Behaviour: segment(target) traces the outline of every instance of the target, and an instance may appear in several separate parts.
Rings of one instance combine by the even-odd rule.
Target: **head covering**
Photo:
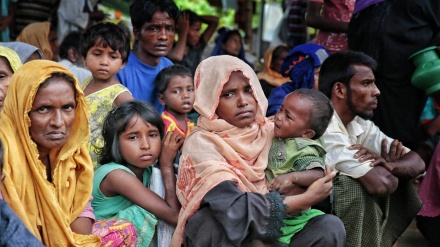
[[[358,0],[355,2],[355,6],[353,11],[352,14],[353,15],[370,6],[374,4],[379,3],[384,1],[386,0]]]
[[[281,86],[283,84],[290,81],[290,79],[282,76],[279,71],[275,71],[271,69],[271,66],[273,58],[273,53],[277,46],[276,47],[272,47],[266,51],[265,55],[264,56],[264,66],[263,71],[257,74],[258,78],[258,79],[267,81],[267,83],[275,87]]]
[[[37,47],[43,52],[45,58],[52,61],[53,55],[52,50],[50,45],[49,38],[48,38],[51,26],[50,22],[37,22],[28,25],[23,29],[17,38],[16,41],[24,42]]]
[[[229,33],[238,31],[236,30],[230,30],[226,28],[222,28],[218,30],[219,35],[215,41],[215,46],[211,52],[211,56],[226,55],[228,55],[222,46],[224,38],[229,35]],[[239,53],[237,57],[246,63],[251,67],[253,68],[253,66],[245,57],[245,52],[243,42],[241,38],[241,48]]]
[[[314,68],[320,67],[323,62],[329,55],[329,53],[323,46],[315,44],[305,44],[294,47],[284,59],[284,61],[281,67],[281,74],[285,77],[290,77],[291,81],[297,86],[294,88],[312,88],[314,84]]]
[[[0,45],[0,56],[5,57],[8,61],[12,69],[12,72],[15,72],[22,64],[22,63],[17,53],[13,50],[7,47],[3,46]]]
[[[272,142],[273,132],[273,124],[265,118],[265,110],[267,106],[267,101],[261,88],[259,81],[251,67],[241,60],[235,57],[224,55],[207,58],[200,63],[195,73],[195,99],[194,108],[201,114],[197,125],[186,139],[182,149],[182,157],[180,161],[177,185],[177,195],[182,205],[182,209],[179,215],[178,225],[174,234],[171,246],[180,246],[182,239],[185,225],[188,218],[198,210],[200,202],[207,192],[223,181],[234,181],[240,190],[247,192],[254,192],[267,193],[264,171],[267,165],[269,150]],[[233,71],[241,71],[249,82],[258,105],[256,121],[246,128],[239,128],[228,123],[224,120],[219,118],[216,111],[224,84],[228,82],[230,76]]]
[[[268,100],[268,105],[267,116],[275,115],[282,103],[286,95],[295,90],[301,88],[313,88],[315,82],[314,77],[314,69],[320,66],[329,55],[329,53],[323,46],[315,44],[305,44],[294,47],[284,59],[284,61],[281,67],[281,74],[286,77],[290,77],[291,82],[286,83],[272,90]]]
[[[37,51],[39,55],[40,55],[42,59],[46,59],[44,55],[40,49],[32,45],[22,42],[0,42],[0,45],[3,46],[8,47],[15,51],[18,55],[20,59],[22,64],[24,64],[33,53]]]
[[[0,115],[0,138],[4,144],[4,187],[2,191],[4,198],[30,231],[47,246],[73,246],[89,244],[91,246],[99,246],[100,240],[96,236],[75,234],[71,231],[70,224],[79,216],[86,206],[91,196],[93,175],[93,167],[86,145],[89,136],[88,109],[79,83],[72,73],[60,64],[47,60],[34,60],[23,65],[13,75],[5,102],[5,106]],[[46,169],[40,160],[37,145],[31,138],[29,130],[31,122],[28,114],[31,110],[36,95],[41,84],[55,72],[60,72],[68,75],[73,78],[76,94],[76,112],[70,135],[62,148],[52,150],[49,154],[53,168],[53,182],[47,182]]]
[[[0,46],[0,56],[5,58],[10,65],[11,69],[13,74],[22,64],[16,52],[6,47],[2,46]],[[9,85],[9,80],[2,80],[0,83],[0,100],[2,101],[5,99]],[[4,104],[1,104],[0,109],[1,110],[2,109]]]

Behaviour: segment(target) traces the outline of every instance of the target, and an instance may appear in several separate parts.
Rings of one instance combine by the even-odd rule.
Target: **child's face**
[[[224,86],[220,95],[219,102],[216,112],[219,118],[223,119],[230,124],[240,128],[246,127],[253,123],[255,119],[258,105],[256,99],[254,98],[252,89],[249,83],[249,79],[246,78],[241,71],[237,71],[232,73],[228,81]]]
[[[113,50],[110,46],[104,47],[101,41],[99,39],[95,45],[88,50],[86,57],[84,62],[86,66],[91,72],[93,76],[94,80],[106,81],[112,78],[119,70],[123,68],[125,64],[123,64],[121,55],[119,51]]]
[[[241,37],[237,34],[232,34],[223,46],[224,51],[228,54],[235,56],[237,56],[240,54],[241,48]]]
[[[194,47],[195,46],[199,43],[201,26],[203,24],[200,22],[195,22],[189,27],[189,31],[187,37],[187,44]]]
[[[311,138],[315,135],[313,130],[309,129],[310,125],[310,113],[314,106],[307,98],[301,97],[297,94],[288,94],[285,98],[279,110],[275,116],[274,121],[274,136],[282,139],[291,138],[302,137],[307,138]]]
[[[175,31],[175,21],[169,16],[167,12],[162,12],[158,11],[153,14],[151,22],[145,22],[142,26],[140,30],[136,28],[133,29],[134,35],[136,39],[139,42],[138,45],[144,56],[150,56],[148,57],[158,58],[166,56],[172,47],[174,41]]]
[[[160,155],[161,147],[161,139],[159,131],[155,126],[145,121],[137,115],[134,115],[127,125],[126,129],[119,135],[119,140],[121,156],[129,164],[126,166],[133,170],[142,170],[154,164]]]
[[[159,99],[161,104],[165,105],[167,110],[174,115],[186,114],[190,112],[193,108],[195,97],[194,87],[193,82],[193,78],[187,76],[183,77],[179,76],[174,76],[170,81],[167,88],[163,93],[159,95]]]

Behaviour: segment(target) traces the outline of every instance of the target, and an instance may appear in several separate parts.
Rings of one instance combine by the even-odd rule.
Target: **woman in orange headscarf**
[[[50,22],[37,22],[28,25],[22,30],[20,34],[17,38],[16,41],[24,42],[39,48],[43,53],[46,59],[56,61],[58,61],[58,56],[59,48],[58,37],[56,27],[52,26]]]

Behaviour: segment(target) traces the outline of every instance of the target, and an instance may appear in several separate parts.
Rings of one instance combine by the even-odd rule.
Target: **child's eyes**
[[[172,93],[175,94],[181,93],[180,92],[180,90],[173,90]]]
[[[148,136],[154,138],[160,136],[156,133],[153,133]]]
[[[129,141],[130,140],[134,140],[138,138],[139,137],[132,135],[134,136],[128,136]]]
[[[252,93],[252,88],[250,87],[246,87],[245,92],[248,93]]]
[[[188,88],[187,91],[192,92],[194,91],[194,88],[192,87],[190,88]]]

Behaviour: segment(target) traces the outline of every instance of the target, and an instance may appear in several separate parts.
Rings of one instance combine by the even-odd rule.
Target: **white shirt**
[[[393,139],[387,136],[371,121],[363,119],[357,116],[345,127],[336,112],[335,112],[326,131],[322,137],[327,152],[326,157],[326,162],[332,169],[350,177],[357,178],[361,177],[373,168],[370,165],[373,160],[368,160],[361,163],[357,158],[354,158],[354,154],[359,150],[350,150],[349,147],[355,144],[359,144],[380,155],[381,151],[381,143],[385,137],[388,141],[388,145],[387,150],[389,150]],[[410,150],[405,147],[408,153]]]

